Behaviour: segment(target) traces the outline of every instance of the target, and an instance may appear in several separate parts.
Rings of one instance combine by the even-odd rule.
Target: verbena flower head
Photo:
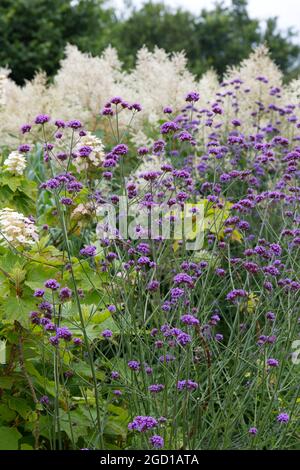
[[[45,290],[43,289],[36,289],[33,295],[35,296],[33,297],[43,297],[45,293]]]
[[[115,305],[109,305],[107,308],[109,312],[114,313],[116,312],[116,308]]]
[[[185,389],[190,390],[188,391],[193,391],[197,389],[199,384],[189,379],[187,380],[182,380],[177,382],[177,389],[181,391]]]
[[[153,384],[148,387],[148,390],[152,393],[158,393],[164,390],[164,388],[165,388],[163,384]]]
[[[112,371],[111,374],[111,378],[114,380],[116,380],[120,378],[120,376],[119,372],[115,371]]]
[[[154,418],[150,416],[136,416],[132,422],[128,424],[128,429],[131,430],[141,432],[145,432],[156,427],[158,425],[158,421]]]
[[[27,153],[31,150],[31,146],[28,144],[22,144],[18,147],[18,151],[22,153]]]
[[[140,362],[133,360],[132,360],[128,362],[128,366],[131,370],[138,371],[140,368]]]
[[[95,256],[97,251],[96,247],[92,245],[89,245],[84,248],[80,250],[80,254],[87,257],[93,257]]]
[[[72,334],[70,330],[66,327],[57,327],[56,331],[57,337],[63,339],[67,341],[70,341],[72,337]]]
[[[75,130],[77,130],[81,128],[82,128],[82,123],[78,120],[71,120],[66,123],[67,127],[71,128]]]
[[[279,366],[279,362],[278,360],[273,358],[269,358],[267,361],[267,365],[270,367],[277,367]]]
[[[74,337],[73,340],[73,344],[76,346],[81,346],[83,343],[82,339],[78,337]]]
[[[224,338],[222,334],[218,333],[215,335],[215,340],[219,342],[223,341]]]
[[[185,101],[186,100],[188,102],[195,102],[199,101],[200,97],[200,94],[198,92],[192,91],[190,92],[186,95]]]
[[[60,286],[60,284],[55,280],[57,279],[50,279],[46,281],[44,285],[45,285],[46,288],[53,290],[58,290]]]
[[[21,126],[21,130],[22,134],[25,134],[30,132],[31,130],[31,125],[29,124],[24,124]]]
[[[278,413],[276,420],[280,423],[284,423],[284,424],[288,423],[290,418],[288,414],[284,412],[279,414]]]
[[[243,289],[235,289],[233,290],[227,294],[226,299],[233,302],[238,299],[241,298],[247,297],[247,292]]]
[[[59,296],[62,301],[71,299],[72,295],[72,290],[67,287],[65,287],[61,289],[59,293]]]
[[[194,316],[189,314],[184,314],[186,315],[181,316],[181,320],[184,324],[189,325],[193,325],[191,326],[198,325],[199,325],[199,320],[195,317]]]
[[[250,434],[254,436],[258,433],[258,429],[255,427],[250,427],[248,431],[249,433]]]
[[[178,123],[171,121],[163,123],[160,129],[161,130],[161,134],[166,134],[173,133],[179,129]]]
[[[164,447],[164,441],[163,437],[162,437],[158,435],[154,435],[150,437],[149,442],[153,448],[158,449],[160,449]]]
[[[50,404],[50,400],[48,396],[47,395],[43,395],[40,399],[39,401],[42,405],[47,406],[51,405]]]
[[[49,115],[45,114],[41,114],[37,116],[36,115],[35,121],[34,119],[35,124],[44,124],[50,121],[50,119],[51,119]]]
[[[111,338],[113,336],[113,332],[111,330],[107,329],[105,330],[103,330],[103,332],[101,334],[102,337],[105,338]]]

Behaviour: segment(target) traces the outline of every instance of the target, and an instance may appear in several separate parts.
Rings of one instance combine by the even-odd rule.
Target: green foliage
[[[14,428],[10,428],[2,426],[0,428],[0,450],[17,450],[18,448],[18,444],[20,437],[21,439],[21,434]]]
[[[95,32],[97,32],[97,47],[101,44],[104,30],[107,34],[107,28],[110,22],[111,12],[102,7],[104,2],[100,0],[81,0],[74,2],[67,0],[2,0],[0,6],[0,64],[12,68],[12,78],[18,83],[23,83],[24,79],[31,79],[35,72],[40,69],[44,70],[51,76],[57,69],[66,43],[70,42],[77,45],[85,51],[95,45]]]
[[[25,215],[29,215],[35,212],[35,205],[37,193],[37,188],[35,183],[23,177],[14,177],[13,179],[9,173],[2,172],[0,175],[0,203],[1,207],[10,207],[15,209],[21,212]]]
[[[198,75],[212,67],[222,76],[227,67],[236,64],[248,56],[254,46],[266,42],[276,63],[285,71],[295,68],[298,64],[300,47],[291,41],[295,34],[291,29],[284,33],[279,32],[276,18],[270,18],[267,22],[267,27],[264,32],[258,20],[249,17],[246,0],[233,0],[231,5],[226,7],[221,2],[210,10],[203,9],[199,16],[180,9],[176,10],[171,9],[162,3],[156,4],[149,1],[139,9],[133,9],[129,18],[119,24],[116,37],[112,39],[112,43],[120,50],[122,58],[126,64],[133,65],[135,55],[139,48],[144,45],[151,49],[156,45],[170,52],[185,50],[191,70]]]
[[[284,70],[294,75],[299,65],[299,45],[294,42],[295,33],[290,29],[283,33],[279,31],[276,18],[269,18],[264,29],[257,19],[249,17],[246,0],[233,0],[230,6],[220,3],[209,10],[203,9],[199,15],[180,9],[169,8],[163,2],[155,4],[149,1],[139,8],[128,6],[126,16],[116,16],[105,0],[81,0],[74,2],[70,0],[2,0],[0,7],[0,65],[4,66],[8,65],[12,70],[12,78],[18,83],[23,83],[25,79],[31,79],[37,70],[45,70],[51,77],[56,72],[63,55],[64,47],[68,42],[77,45],[80,50],[98,54],[110,44],[116,47],[127,69],[134,65],[136,53],[144,44],[151,49],[158,45],[170,52],[185,50],[189,61],[189,66],[194,73],[200,74],[212,66],[220,75],[224,73],[226,67],[237,63],[248,55],[255,45],[266,42],[276,63]]]

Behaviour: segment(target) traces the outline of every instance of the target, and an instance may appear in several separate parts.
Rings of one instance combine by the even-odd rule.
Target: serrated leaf
[[[11,296],[7,298],[2,302],[1,310],[5,319],[12,322],[17,321],[24,327],[28,327],[29,322],[28,318],[29,316],[29,312],[35,308],[35,300],[31,298],[22,298],[15,296]]]

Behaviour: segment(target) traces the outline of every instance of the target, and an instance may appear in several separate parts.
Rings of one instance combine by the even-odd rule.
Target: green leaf
[[[43,287],[44,282],[48,279],[53,278],[57,275],[57,268],[49,266],[44,266],[39,263],[31,263],[27,270],[27,272],[25,284],[33,290]]]
[[[28,327],[29,322],[28,318],[29,312],[35,308],[35,301],[32,297],[30,298],[22,298],[15,296],[11,296],[3,301],[1,308],[4,314],[4,318],[10,321],[18,321],[23,327]]]
[[[110,317],[111,317],[111,313],[110,311],[106,309],[106,310],[99,312],[95,312],[95,314],[93,314],[91,318],[91,322],[95,324],[99,324],[102,323]]]
[[[40,434],[42,436],[50,440],[52,436],[52,430],[53,422],[51,417],[47,414],[48,415],[41,415],[39,420]],[[26,430],[30,430],[32,431],[35,425],[34,423],[28,423],[26,426]]]
[[[0,427],[0,450],[18,450],[18,442],[19,440],[22,436],[18,431],[16,428],[2,427]]]
[[[0,181],[0,184],[8,186],[11,190],[12,191],[14,192],[21,186],[23,178],[19,176],[15,176],[11,174],[6,173],[2,173]]]
[[[5,389],[11,389],[12,386],[14,382],[14,378],[12,377],[8,377],[9,376],[5,377],[0,377],[0,388]]]
[[[32,415],[32,410],[25,399],[21,398],[11,397],[8,401],[8,405],[10,409],[15,411],[25,420]]]
[[[40,374],[38,371],[30,361],[27,361],[26,365],[26,369],[28,373],[32,376],[34,383],[35,384],[39,385],[48,395],[55,396],[56,392],[55,386],[55,382]]]
[[[127,432],[127,421],[121,422],[114,417],[110,417],[106,423],[104,429],[104,433],[109,435],[116,436],[120,436],[124,439],[126,438]]]
[[[93,421],[89,419],[82,413],[80,409],[78,409],[73,411],[69,412],[69,414],[61,410],[60,416],[60,420],[61,430],[65,432],[68,436],[70,440],[74,440],[75,444],[79,438],[84,436],[87,434],[87,430],[91,427],[95,427]]]
[[[31,445],[24,443],[26,444],[21,444],[20,448],[22,449],[20,450],[33,450],[33,447]]]
[[[14,420],[16,416],[16,412],[12,410],[9,409],[6,404],[0,404],[0,421],[5,422],[10,422]]]
[[[22,257],[18,255],[11,252],[11,250],[6,249],[4,253],[0,258],[1,268],[9,274],[11,270],[15,267],[16,263],[20,268],[23,264]]]

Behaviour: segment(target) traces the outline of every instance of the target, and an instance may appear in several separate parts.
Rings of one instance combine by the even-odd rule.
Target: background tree
[[[26,79],[31,79],[37,70],[44,69],[50,76],[55,73],[67,42],[77,45],[83,51],[99,54],[109,43],[116,47],[126,68],[133,67],[137,50],[146,45],[151,51],[156,45],[170,52],[184,50],[189,60],[189,68],[198,75],[212,66],[221,76],[228,65],[239,63],[243,58],[247,57],[254,46],[265,41],[270,49],[272,57],[289,78],[299,72],[300,45],[294,41],[296,33],[290,28],[284,33],[279,31],[276,18],[269,18],[264,26],[256,19],[250,18],[247,8],[247,0],[233,0],[229,6],[219,3],[209,10],[204,9],[197,15],[179,8],[174,10],[163,3],[155,3],[148,1],[140,8],[135,7],[131,0],[126,1],[126,13],[116,15],[114,11],[108,7],[107,0],[0,0],[0,66],[8,65],[12,70],[12,78],[21,84]]]
[[[53,75],[58,67],[59,61],[63,56],[64,48],[67,42],[78,45],[81,50],[95,49],[96,45],[102,50],[107,44],[105,36],[109,34],[110,26],[113,16],[112,11],[103,7],[105,0],[79,0],[75,1],[67,0],[1,0],[0,5],[0,65],[9,67],[12,71],[11,77],[18,83],[22,83],[26,79],[31,79],[36,71],[40,69],[45,70],[49,75]]]
[[[197,16],[181,9],[173,10],[161,3],[157,4],[149,1],[139,9],[132,7],[130,15],[118,24],[112,41],[119,51],[126,65],[132,65],[137,50],[144,44],[152,50],[156,45],[169,51],[176,51],[185,50],[189,61],[189,66],[194,73],[200,74],[212,66],[221,76],[228,65],[236,64],[248,56],[253,47],[265,41],[270,48],[272,57],[284,72],[290,72],[298,68],[299,62],[300,46],[292,41],[296,35],[291,28],[284,33],[279,32],[276,18],[271,18],[267,20],[266,28],[263,28],[259,21],[250,17],[247,10],[247,0],[232,0],[231,5],[225,7],[222,2],[217,4],[210,10],[205,9]]]

